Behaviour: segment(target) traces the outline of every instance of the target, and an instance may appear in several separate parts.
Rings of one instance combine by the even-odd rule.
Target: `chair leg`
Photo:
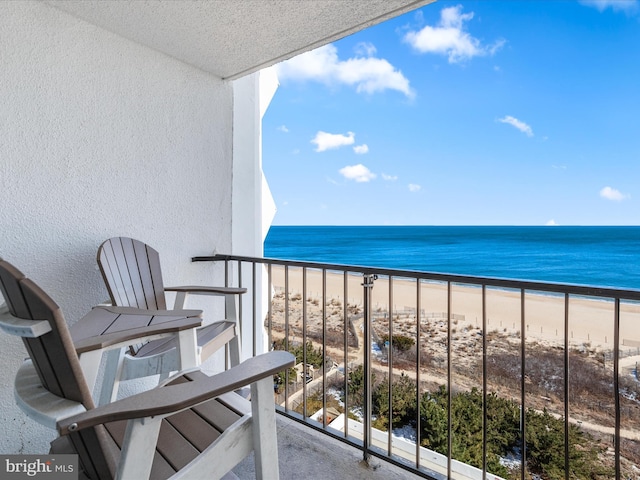
[[[98,401],[98,405],[105,405],[116,400],[120,381],[122,375],[124,363],[124,348],[107,351],[105,355],[106,357],[104,375]]]
[[[235,337],[229,342],[228,349],[230,363],[231,367],[237,366],[241,360],[241,325],[238,318],[236,304],[236,297],[238,297],[238,301],[242,300],[235,294],[227,294],[225,297],[225,316],[228,321],[233,321],[235,324]]]
[[[178,332],[178,349],[180,370],[184,370],[197,367],[200,363],[200,360],[198,352],[197,339],[197,333],[195,329],[189,329]]]
[[[279,478],[278,452],[273,391],[273,377],[268,377],[251,384],[251,400],[253,431],[253,438],[255,459],[256,479],[273,480]]]
[[[96,384],[97,376],[103,354],[102,350],[94,350],[80,354],[79,361],[89,389],[93,396]]]
[[[174,309],[177,310],[183,309],[186,300],[187,294],[187,292],[177,292],[176,295],[174,303]]]
[[[149,478],[153,462],[154,453],[157,442],[163,416],[130,419],[127,424],[121,452],[120,460],[116,474],[116,480],[125,480],[135,478]]]
[[[234,338],[230,340],[228,345],[229,349],[229,357],[231,368],[240,364],[240,341],[239,332],[237,332]],[[237,331],[237,327],[236,330]]]

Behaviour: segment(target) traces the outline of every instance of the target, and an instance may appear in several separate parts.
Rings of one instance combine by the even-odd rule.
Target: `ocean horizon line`
[[[555,224],[551,225],[541,224],[530,225],[494,224],[487,225],[475,224],[448,225],[442,224],[400,224],[396,225],[388,224],[358,224],[354,225],[348,224],[292,224],[278,225],[271,225],[270,228],[291,227],[323,227],[338,228],[381,227],[388,228],[403,227],[452,228],[462,227],[463,228],[494,228],[550,228],[640,228],[640,225],[573,225]]]

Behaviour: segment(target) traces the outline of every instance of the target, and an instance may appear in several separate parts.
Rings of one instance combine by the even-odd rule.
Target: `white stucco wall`
[[[0,1],[0,256],[11,262],[36,281],[61,305],[70,324],[95,304],[108,298],[94,260],[99,243],[110,236],[131,236],[151,244],[160,252],[166,284],[218,283],[223,279],[220,269],[208,264],[191,264],[191,256],[231,251],[232,187],[232,128],[233,90],[231,84],[171,58],[79,20],[43,3]],[[18,339],[0,333],[0,453],[45,453],[54,434],[28,419],[14,406],[12,379],[25,353]]]

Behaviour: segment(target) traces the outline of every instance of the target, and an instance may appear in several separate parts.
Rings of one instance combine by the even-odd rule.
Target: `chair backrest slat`
[[[97,428],[86,429],[79,432],[71,433],[69,439],[82,462],[85,475],[92,479],[103,480],[112,480],[114,476],[116,466],[119,461],[119,453],[110,452],[108,445],[114,442],[109,441],[108,434],[105,427],[101,425]]]
[[[97,260],[113,304],[119,306],[128,306],[147,309],[166,309],[166,302],[158,252],[149,246],[140,241],[125,237],[116,237],[107,240],[99,247]]]
[[[10,264],[0,259],[1,268],[0,269],[0,286],[6,303],[13,315],[20,318],[30,318],[30,314],[18,282],[26,277],[22,273]]]
[[[125,304],[129,302],[120,296],[126,292],[124,283],[121,278],[121,274],[118,269],[118,263],[116,259],[116,253],[112,242],[105,242],[100,248],[98,252],[98,263],[106,285],[109,292],[110,298],[113,304]]]

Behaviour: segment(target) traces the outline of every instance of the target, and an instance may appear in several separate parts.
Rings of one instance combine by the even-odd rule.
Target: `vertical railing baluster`
[[[224,283],[225,287],[229,287],[230,279],[230,275],[229,268],[230,260],[225,260],[224,264],[224,268],[225,278]],[[225,355],[224,361],[225,369],[230,368],[231,364],[230,354],[228,345],[224,350],[224,357]],[[240,325],[238,322],[238,327],[240,334],[242,335],[242,330]],[[239,299],[237,303],[241,303],[241,299]],[[227,313],[225,308],[225,317]],[[235,320],[239,320],[238,318]],[[240,339],[243,337],[241,336]],[[241,349],[240,351],[241,354]],[[241,348],[241,344],[240,347]]]
[[[486,329],[487,325],[486,306],[486,285],[483,283],[482,288],[482,342],[482,399],[483,411],[482,426],[483,430],[482,439],[483,444],[482,447],[483,454],[482,471],[482,476],[483,480],[486,480],[487,468],[487,430],[488,426],[487,409],[488,408],[487,401],[487,333]]]
[[[257,296],[258,298],[256,287],[257,289],[256,268],[256,262],[252,262],[252,290],[253,294],[252,303],[252,323],[253,327],[252,340],[252,351],[254,358],[257,354],[257,340],[256,335],[258,330],[257,303]],[[264,342],[262,332],[260,336]],[[261,353],[263,353],[263,346],[261,349]]]
[[[526,346],[526,330],[525,307],[525,290],[520,288],[521,313],[521,353],[521,383],[520,387],[521,393],[520,419],[521,441],[521,479],[525,480],[526,472],[526,411],[525,396],[526,392],[525,387],[526,361],[525,362]]]
[[[273,292],[272,294],[273,287],[272,268],[272,264],[268,262],[267,267],[267,294],[268,298],[267,313],[267,323],[268,349],[273,351],[272,321],[273,323]]]
[[[447,404],[448,408],[447,417],[448,428],[447,461],[447,478],[452,478],[452,405],[452,364],[452,347],[451,342],[452,336],[451,293],[452,286],[450,280],[447,283],[447,317],[448,321],[447,334],[447,389],[448,397]]]
[[[416,469],[420,469],[420,411],[419,407],[420,403],[420,339],[421,328],[420,330],[421,310],[421,283],[419,277],[416,280],[416,403],[417,407],[416,420]]]
[[[307,419],[307,345],[306,336],[307,306],[307,268],[303,266],[302,273],[302,345],[302,351],[303,355],[302,362],[302,371],[303,393],[303,418]]]
[[[364,413],[363,444],[363,457],[365,462],[368,462],[370,458],[371,436],[372,432],[371,428],[372,404],[372,387],[371,382],[372,378],[371,349],[371,290],[373,287],[373,283],[377,276],[372,274],[365,273],[363,276],[363,313],[364,335],[364,403],[363,407]]]
[[[284,313],[285,318],[284,347],[284,351],[290,351],[289,342],[289,266],[285,264],[284,273],[285,302]],[[285,411],[289,411],[289,368],[285,372]]]
[[[621,450],[621,439],[620,435],[621,423],[620,387],[619,383],[620,335],[620,298],[616,296],[614,311],[614,360],[613,373],[614,377],[613,381],[615,400],[615,429],[614,442],[616,479],[621,479],[620,448]]]
[[[386,348],[387,352],[388,374],[390,380],[393,376],[392,358],[393,346],[393,300],[393,277],[389,275],[388,280],[389,295],[388,306],[388,345]],[[388,421],[389,426],[388,435],[388,453],[390,457],[392,454],[392,427],[391,429],[392,421],[392,392],[389,388],[388,397],[388,401],[390,406],[389,410]]]
[[[323,420],[322,419],[323,428],[327,428],[327,407],[326,403],[327,391],[327,366],[328,364],[327,359],[326,330],[327,326],[326,295],[326,269],[322,268],[322,293],[321,297],[322,301],[322,351],[323,365],[322,369],[323,373],[322,388],[323,395],[322,396]]]
[[[237,319],[238,323],[238,327],[241,334],[240,339],[240,347],[241,357],[243,357],[242,353],[244,350],[242,343],[246,343],[244,341],[247,335],[243,327],[243,296],[241,295],[238,299],[238,314]],[[240,260],[237,261],[238,278],[238,282],[237,286],[241,288],[243,287],[242,280],[242,264]]]
[[[564,418],[565,416],[564,427],[565,443],[564,447],[565,461],[565,480],[570,480],[570,465],[569,461],[570,441],[569,403],[569,320],[569,297],[568,293],[565,293],[564,298]]]
[[[348,295],[348,271],[343,271],[343,303],[344,337],[344,376],[345,398],[345,409],[344,420],[345,424],[344,433],[345,438],[348,438],[349,434],[348,417],[349,408],[348,383],[349,372],[348,359],[348,349],[349,345],[348,341],[349,329],[349,324],[347,303]]]

